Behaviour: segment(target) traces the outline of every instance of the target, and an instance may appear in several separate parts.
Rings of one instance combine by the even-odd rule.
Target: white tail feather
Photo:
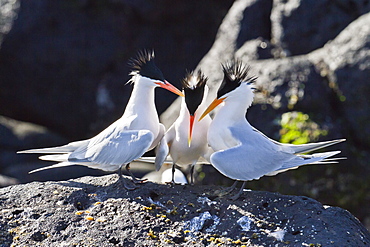
[[[342,151],[330,151],[332,152],[314,153],[316,154],[306,155],[297,155],[300,157],[305,158],[304,162],[301,163],[303,164],[297,164],[290,166],[284,166],[277,170],[266,174],[268,176],[273,176],[278,174],[292,169],[296,169],[301,166],[303,165],[316,164],[328,164],[339,163],[335,160],[345,159],[347,158],[336,158],[326,159],[340,153]],[[312,162],[309,162],[311,158]]]
[[[44,148],[38,149],[34,149],[19,151],[16,153],[68,153],[72,152],[71,148],[63,146],[61,147]]]
[[[75,163],[66,162],[62,162],[60,163],[59,163],[49,166],[36,169],[29,172],[29,174],[37,172],[44,170],[60,167],[62,167],[76,165]]]
[[[289,147],[292,151],[293,149],[294,154],[306,153],[314,151],[318,149],[321,149],[344,141],[347,139],[339,139],[335,140],[329,141],[314,143],[310,143],[298,145],[292,144],[282,144],[287,147]]]
[[[70,154],[68,153],[66,154],[60,154],[48,155],[44,155],[39,157],[40,160],[52,161],[63,162],[68,162],[68,158]]]
[[[17,153],[59,153],[70,153],[74,151],[78,148],[87,144],[90,140],[81,140],[83,141],[78,141],[74,142],[61,146],[57,147],[53,147],[45,148],[34,149],[19,151]]]

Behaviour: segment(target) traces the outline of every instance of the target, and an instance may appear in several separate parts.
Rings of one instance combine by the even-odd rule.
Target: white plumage
[[[44,155],[39,158],[44,160],[60,162],[54,165],[34,170],[30,172],[35,172],[47,169],[72,165],[83,165],[91,168],[100,169],[106,171],[120,171],[124,164],[128,170],[131,161],[140,157],[147,151],[155,147],[164,135],[165,130],[164,126],[160,124],[154,102],[154,91],[155,87],[161,87],[183,96],[181,92],[165,80],[161,72],[155,65],[153,60],[155,56],[153,52],[144,51],[139,53],[136,59],[131,60],[133,68],[131,82],[134,84],[132,93],[124,113],[121,118],[116,121],[96,136],[86,140],[73,142],[63,146],[57,147],[27,150],[18,152],[19,153],[53,153],[50,155]]]
[[[275,175],[286,170],[298,168],[299,166],[307,164],[330,163],[335,162],[335,159],[326,159],[341,152],[336,151],[306,155],[300,154],[308,152],[344,141],[343,139],[324,142],[299,145],[283,144],[270,139],[250,125],[245,116],[247,109],[252,105],[254,94],[254,89],[252,84],[255,79],[248,77],[248,68],[244,67],[240,61],[234,61],[224,66],[223,65],[224,76],[224,80],[218,92],[218,98],[214,100],[202,116],[203,117],[218,105],[221,105],[212,122],[209,128],[208,135],[208,142],[215,152],[210,157],[211,164],[224,175],[230,178],[240,181],[246,181],[260,178],[265,175]],[[238,198],[242,190],[234,198]]]
[[[185,96],[182,99],[180,112],[179,116],[165,134],[157,149],[155,161],[156,169],[159,170],[169,154],[171,156],[173,164],[173,172],[176,165],[191,165],[191,183],[193,183],[193,169],[198,160],[203,158],[209,150],[207,142],[207,136],[208,128],[211,122],[211,118],[208,115],[203,121],[199,122],[200,114],[206,109],[207,105],[208,86],[206,84],[207,79],[199,70],[198,73],[189,73],[183,81],[183,92]]]

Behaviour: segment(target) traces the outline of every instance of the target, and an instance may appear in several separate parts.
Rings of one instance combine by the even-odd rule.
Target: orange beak
[[[156,82],[154,83],[160,86],[160,87],[172,92],[182,97],[184,97],[184,94],[178,89],[171,84],[167,81],[165,79],[164,83],[162,82]]]
[[[195,116],[191,115],[190,116],[190,121],[189,130],[188,141],[188,145],[190,148],[192,137],[193,126],[194,122]]]
[[[223,102],[225,101],[223,100],[227,98],[226,97],[222,97],[224,98],[216,99],[215,99],[208,107],[204,112],[201,117],[200,117],[198,121],[200,121],[209,113],[216,107]]]

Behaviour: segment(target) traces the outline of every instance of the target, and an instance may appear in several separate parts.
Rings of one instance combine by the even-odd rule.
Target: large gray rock
[[[268,45],[265,41],[270,39],[270,29],[271,25],[269,21],[269,16],[271,11],[272,1],[264,1],[252,0],[248,1],[240,0],[235,1],[225,17],[217,32],[216,38],[211,48],[199,63],[197,67],[202,69],[209,79],[209,88],[210,86],[209,99],[214,98],[218,87],[221,82],[223,76],[220,63],[229,60],[234,57],[236,52],[240,50],[240,54],[248,54],[245,59],[264,57],[262,58],[273,57],[264,52]],[[179,114],[180,99],[178,99],[161,115],[161,122],[168,128],[175,120]],[[255,52],[249,52],[251,48]]]
[[[16,152],[21,150],[51,146],[61,145],[66,143],[66,139],[61,137],[56,134],[49,131],[44,127],[35,124],[18,121],[4,116],[0,116],[0,173],[10,166],[14,166],[14,164],[30,161],[34,160],[35,156],[16,155]]]
[[[321,47],[329,40],[334,39],[347,25],[360,16],[370,11],[370,2],[361,0],[354,1],[350,0],[332,1],[328,0],[322,1],[298,0],[275,0],[271,13],[272,33],[272,38],[273,42],[284,50],[282,56],[305,54]]]
[[[166,185],[150,183],[143,184],[136,191],[125,191],[116,182],[117,176],[106,176],[102,177],[86,177],[75,180],[41,183],[37,182],[0,189],[0,235],[2,246],[73,246],[174,246],[234,246],[243,244],[249,246],[370,246],[370,234],[355,217],[347,211],[337,207],[325,206],[312,199],[305,197],[280,195],[276,193],[257,191],[246,191],[238,201],[231,201],[226,197],[217,196],[225,188],[214,186],[176,186],[171,188]]]
[[[0,48],[4,36],[11,30],[13,23],[17,16],[17,11],[19,7],[19,1],[17,0],[1,0],[0,3]]]
[[[28,173],[32,170],[49,165],[54,163],[38,160],[38,154],[18,154],[15,152],[22,150],[63,145],[67,143],[67,140],[41,126],[35,124],[19,121],[2,116],[0,116],[0,175],[0,187],[18,183],[24,183],[34,181],[47,181],[64,180],[89,175],[100,175],[105,173],[100,171],[81,166],[75,166],[67,168],[56,169],[30,174]]]
[[[0,105],[5,106],[0,108],[0,114],[16,119],[40,124],[71,139],[78,139],[92,136],[110,124],[122,114],[131,91],[131,87],[125,84],[129,78],[127,60],[142,48],[154,48],[157,56],[157,63],[163,72],[167,80],[178,86],[187,69],[193,69],[212,44],[218,26],[232,1],[209,1],[175,2],[167,0],[158,1],[154,4],[150,1],[129,1],[125,0],[89,1],[82,0],[57,2],[48,0],[30,1],[25,0],[16,2],[20,7],[12,27],[3,40],[0,51]],[[156,100],[159,112],[166,109],[176,96],[164,90],[158,90]],[[5,25],[10,26],[12,18]]]
[[[239,38],[242,16],[248,14],[253,15],[251,7],[259,1],[236,1],[220,26],[214,45],[198,65],[209,78],[209,84],[211,93],[210,98],[214,98],[217,89],[222,79],[221,63],[235,57],[240,59],[251,67],[251,74],[258,77],[256,84],[258,90],[255,97],[254,105],[248,110],[247,117],[251,124],[273,139],[279,140],[280,136],[279,132],[281,128],[278,122],[284,112],[299,111],[309,115],[320,127],[328,131],[328,135],[320,139],[325,140],[340,138],[347,138],[347,142],[334,147],[330,150],[342,150],[341,156],[347,157],[348,161],[342,160],[338,164],[330,166],[310,166],[273,177],[251,182],[249,186],[254,189],[272,190],[287,193],[307,195],[326,203],[338,203],[343,207],[351,210],[364,222],[369,220],[370,212],[368,208],[360,207],[361,204],[366,205],[370,203],[370,198],[367,191],[370,186],[368,178],[370,170],[368,165],[370,132],[370,108],[370,104],[368,94],[370,89],[368,80],[370,76],[369,61],[370,14],[365,14],[346,27],[331,41],[327,40],[321,48],[306,54],[286,57],[278,55],[279,47],[262,38],[246,41],[240,48],[236,45]],[[176,100],[160,118],[168,127],[177,116],[180,105]],[[215,180],[217,173],[213,173],[208,180],[205,176],[205,182],[224,181],[222,176]],[[271,53],[271,59],[261,59],[261,52]],[[208,167],[202,167],[205,174],[211,172]]]
[[[368,82],[370,75],[370,13],[362,16],[352,23],[336,37],[333,41],[328,43],[321,49],[309,54],[309,58],[318,68],[323,76],[327,79],[328,83],[334,90],[337,101],[335,113],[341,120],[345,126],[351,127],[347,128],[347,134],[358,146],[363,148],[370,145],[370,99],[368,96],[370,93],[370,86]]]

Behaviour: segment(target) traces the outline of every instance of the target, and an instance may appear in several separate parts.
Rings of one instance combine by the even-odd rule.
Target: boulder
[[[258,77],[256,84],[257,89],[253,106],[248,110],[247,119],[255,127],[273,139],[279,140],[281,127],[279,122],[284,112],[298,111],[308,115],[311,119],[327,132],[327,136],[321,136],[319,140],[327,140],[339,138],[347,138],[346,143],[334,146],[329,150],[342,150],[341,157],[347,157],[347,161],[341,160],[338,164],[327,166],[308,166],[273,177],[265,178],[250,183],[251,189],[278,191],[284,193],[306,195],[327,203],[339,205],[352,211],[364,222],[369,220],[370,209],[359,206],[370,204],[370,198],[367,192],[370,187],[368,176],[370,171],[368,166],[370,130],[369,100],[367,96],[370,88],[368,82],[370,76],[369,61],[369,32],[370,14],[356,15],[351,24],[342,28],[331,41],[327,40],[315,50],[311,47],[306,54],[294,56],[280,55],[283,49],[267,37],[255,38],[251,40],[244,39],[245,43],[241,46],[237,44],[240,39],[240,26],[245,25],[243,15],[253,15],[253,4],[262,4],[258,1],[235,1],[219,28],[214,44],[198,65],[209,78],[210,99],[214,98],[223,76],[220,64],[235,57],[251,66],[251,74]],[[168,127],[176,119],[180,105],[178,99],[161,116],[162,121]],[[204,183],[231,183],[208,167],[203,167]],[[266,23],[261,19],[256,18],[255,23]],[[287,1],[286,5],[295,3],[293,1]],[[320,28],[317,23],[315,28]],[[210,171],[211,175],[207,178]]]
[[[30,123],[18,121],[4,116],[0,116],[0,172],[2,172],[9,167],[19,163],[35,160],[35,155],[17,155],[16,152],[22,150],[34,148],[47,147],[61,145],[66,143],[66,139],[65,139],[58,135],[49,131],[45,127]]]
[[[4,36],[11,30],[13,23],[16,18],[18,9],[20,4],[19,1],[15,0],[16,1],[10,0],[4,0],[1,2],[0,15],[0,48]]]
[[[175,2],[167,0],[157,1],[155,5],[150,1],[107,0],[109,1],[83,0],[57,2],[48,0],[34,1],[5,1],[5,5],[14,18],[7,18],[5,9],[0,11],[0,29],[5,26],[10,30],[3,38],[0,51],[0,105],[5,106],[0,108],[0,114],[24,121],[40,124],[70,139],[79,139],[93,136],[121,116],[131,92],[131,86],[124,84],[129,80],[127,62],[129,58],[135,55],[138,49],[148,48],[156,51],[156,62],[163,72],[167,80],[178,86],[187,69],[193,69],[210,47],[220,22],[232,1],[209,1]],[[158,89],[156,101],[159,113],[164,111],[177,95]]]
[[[370,11],[370,3],[367,1],[353,1],[349,0],[337,1],[332,1],[328,0],[322,1],[298,0],[292,0],[288,1],[282,0],[274,1],[271,13],[271,21],[272,39],[277,46],[281,47],[283,51],[280,55],[287,56],[305,54],[320,48],[330,40],[334,39],[343,29],[358,17]]]
[[[370,74],[370,25],[367,24],[370,22],[370,12],[360,17],[353,22],[336,37],[333,41],[329,42],[322,48],[309,54],[309,58],[319,71],[326,79],[328,84],[333,90],[336,101],[333,110],[341,123],[347,127],[342,132],[347,132],[347,136],[361,149],[366,149],[370,144],[370,127],[368,123],[370,122],[370,100],[368,96],[370,92],[370,87],[368,81]],[[347,126],[352,126],[348,129]]]
[[[261,246],[368,246],[370,242],[370,234],[356,218],[344,209],[324,205],[308,197],[283,195],[276,193],[246,190],[237,201],[228,200],[229,196],[220,196],[225,188],[217,186],[199,186],[179,185],[171,186],[147,182],[134,191],[127,191],[117,182],[117,175],[99,177],[85,177],[74,180],[55,182],[35,182],[23,185],[16,185],[0,189],[0,236],[3,246],[55,246],[156,246],[234,246],[238,245]]]
[[[11,177],[5,176],[0,174],[0,187],[6,187],[6,186],[18,184],[19,182],[18,180]]]
[[[0,116],[0,175],[0,187],[18,183],[25,183],[33,181],[47,181],[64,180],[89,175],[99,175],[106,174],[98,170],[90,169],[80,166],[75,166],[67,168],[55,169],[29,174],[29,171],[52,164],[54,162],[46,162],[38,159],[39,154],[16,154],[17,151],[35,148],[49,147],[62,145],[67,143],[66,139],[52,132],[45,127],[30,123],[18,121],[4,116]]]

